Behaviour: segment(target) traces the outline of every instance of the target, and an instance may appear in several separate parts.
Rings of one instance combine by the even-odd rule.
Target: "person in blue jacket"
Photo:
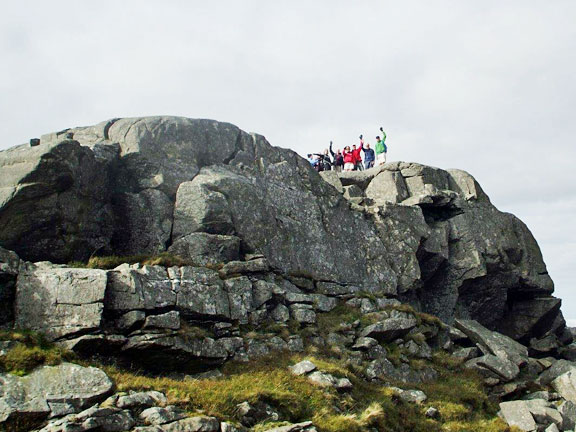
[[[375,154],[374,150],[370,148],[370,144],[366,143],[362,149],[364,153],[364,169],[368,169],[373,167],[375,162]]]

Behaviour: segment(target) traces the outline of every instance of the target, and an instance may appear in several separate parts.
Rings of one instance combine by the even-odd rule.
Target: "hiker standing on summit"
[[[380,136],[376,136],[376,142],[375,146],[376,160],[377,164],[380,165],[386,163],[387,149],[385,142],[386,138],[386,134],[381,126],[380,130],[382,134],[382,139]]]
[[[366,143],[362,149],[364,153],[364,169],[368,169],[373,167],[375,162],[375,155],[374,150],[370,148],[370,144]]]
[[[336,153],[335,154],[332,148],[334,142],[330,141],[330,145],[329,150],[332,156],[333,160],[333,164],[335,171],[340,172],[343,170],[344,166],[344,159],[340,149],[337,149]]]
[[[357,149],[356,145],[353,145],[353,149],[352,152],[354,156],[354,170],[363,170],[361,152],[363,149],[364,143],[363,139],[363,135],[359,135],[360,145]]]
[[[355,160],[354,152],[350,150],[350,146],[345,146],[342,153],[343,157],[344,167],[344,171],[353,171],[355,166]]]

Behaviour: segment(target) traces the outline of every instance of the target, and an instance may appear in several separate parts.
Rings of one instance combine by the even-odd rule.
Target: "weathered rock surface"
[[[510,381],[519,376],[520,370],[516,364],[509,360],[500,358],[493,355],[484,355],[484,356],[472,359],[466,363],[466,367],[490,371],[495,374],[504,381]]]
[[[308,360],[304,360],[290,367],[290,371],[295,375],[304,375],[315,370],[317,368],[315,364]]]
[[[159,392],[155,391],[149,391],[147,392],[131,392],[130,394],[118,397],[116,404],[119,408],[126,409],[126,408],[143,407],[151,407],[157,405],[164,405],[167,403],[167,399],[165,395]]]
[[[153,407],[146,409],[141,412],[139,418],[147,424],[152,425],[161,425],[172,422],[180,420],[186,417],[185,412],[181,409],[174,406],[170,406],[166,407]]]
[[[220,432],[220,423],[216,418],[212,417],[197,416],[195,417],[189,417],[163,426],[162,429],[166,432]]]
[[[537,426],[531,413],[526,404],[522,401],[511,401],[509,402],[504,402],[500,404],[500,416],[511,426],[515,426],[524,431],[533,431],[537,429]]]
[[[233,236],[217,235],[199,232],[194,232],[178,239],[168,248],[168,252],[188,259],[198,265],[219,264],[240,259],[240,238]]]
[[[87,368],[72,364],[65,363],[58,366],[45,366],[36,370],[29,375],[22,377],[5,374],[0,375],[0,423],[9,422],[13,418],[23,419],[28,418],[32,420],[46,418],[54,411],[60,413],[63,409],[69,413],[78,412],[82,409],[103,398],[113,390],[113,383],[101,370],[94,368]]]
[[[14,312],[13,307],[16,289],[16,279],[18,275],[20,266],[20,260],[16,253],[7,250],[0,247],[0,326],[7,324],[12,323],[14,319]]]
[[[16,314],[15,327],[20,328],[25,328],[42,332],[54,339],[92,332],[99,330],[102,320],[107,282],[106,271],[89,269],[58,268],[57,266],[34,265],[30,264],[18,277],[16,292]]]
[[[316,428],[313,426],[312,422],[303,422],[301,423],[293,424],[285,426],[270,428],[272,429],[266,429],[266,432],[317,432]]]
[[[410,360],[431,358],[432,348],[462,346],[459,356],[481,372],[497,394],[512,398],[527,387],[520,377],[540,375],[540,382],[556,380],[566,371],[560,365],[530,362],[528,355],[549,356],[571,352],[565,347],[571,340],[537,244],[526,226],[513,216],[498,211],[474,179],[465,172],[397,162],[362,172],[316,174],[307,162],[291,151],[271,147],[263,137],[246,133],[227,123],[170,117],[115,120],[44,136],[39,146],[21,146],[0,152],[0,225],[0,246],[15,250],[21,257],[0,247],[0,325],[24,327],[46,333],[48,338],[83,355],[105,354],[156,369],[192,368],[190,373],[206,371],[232,359],[244,361],[276,351],[301,352],[309,345],[346,351],[369,380],[419,383],[437,377],[433,368],[413,369]],[[95,255],[155,254],[166,251],[184,258],[189,266],[123,265],[111,270],[72,269],[64,265],[24,262],[46,260],[62,263]],[[158,412],[168,409],[144,396],[129,396],[109,414],[129,424],[122,411],[134,405]],[[341,309],[356,308],[371,321],[360,320],[332,328],[325,314],[339,315]],[[411,313],[399,312],[401,301],[459,328],[446,331]],[[311,379],[342,391],[350,389],[351,383],[318,370]],[[177,430],[211,426],[193,426],[190,419],[174,419],[161,425]],[[389,361],[385,345],[393,342],[402,353],[399,361]],[[99,423],[94,415],[85,421]]]
[[[405,335],[418,324],[414,318],[389,318],[385,320],[366,327],[361,334],[362,337],[370,337],[380,341],[389,342],[401,337]]]
[[[538,378],[538,383],[545,386],[550,384],[554,380],[565,373],[575,368],[576,366],[573,362],[561,359],[561,360],[556,361],[540,374]]]
[[[85,258],[97,250],[109,250],[114,229],[114,216],[110,202],[110,180],[108,175],[110,160],[98,158],[94,151],[64,137],[35,147],[22,145],[0,152],[0,224],[3,228],[0,235],[0,245],[16,252],[27,260],[49,260],[61,262]]]
[[[313,289],[320,294],[337,288],[342,296],[361,291],[400,297],[426,312],[433,313],[449,323],[456,317],[475,320],[492,330],[497,329],[539,352],[551,352],[566,343],[565,323],[560,312],[560,301],[551,297],[553,287],[537,245],[527,228],[516,217],[497,211],[475,180],[464,171],[439,169],[412,163],[395,162],[363,172],[318,174],[296,153],[270,146],[262,136],[246,133],[228,123],[172,117],[150,117],[112,120],[94,126],[71,129],[43,136],[38,146],[24,145],[0,152],[0,224],[5,227],[0,234],[0,246],[16,251],[24,260],[64,262],[97,254],[151,254],[168,250],[201,265],[225,264],[231,261],[242,262],[245,254],[263,254],[272,270],[292,277],[313,280]],[[303,322],[313,322],[311,314],[295,312]]]
[[[418,404],[422,404],[424,402],[428,399],[427,395],[423,392],[419,390],[406,390],[395,387],[392,388],[398,397],[402,400],[406,402]]]
[[[476,321],[470,320],[456,320],[455,324],[457,328],[466,334],[472,341],[476,343],[485,354],[491,354],[501,359],[511,361],[518,366],[524,364],[528,358],[528,351],[526,347],[521,344],[502,334],[494,331],[490,331]]]
[[[576,368],[574,368],[561,375],[552,381],[551,385],[558,394],[564,399],[573,403],[576,403]]]

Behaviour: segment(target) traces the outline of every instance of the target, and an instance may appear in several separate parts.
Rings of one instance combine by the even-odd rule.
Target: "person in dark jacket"
[[[330,146],[329,150],[331,155],[332,155],[333,160],[332,165],[333,163],[333,169],[338,172],[342,172],[344,165],[344,161],[343,156],[339,148],[338,150],[337,148],[336,153],[333,150],[333,143],[334,142],[330,141]]]
[[[364,169],[368,169],[373,167],[375,162],[375,154],[374,150],[370,148],[370,144],[366,143],[364,147],[362,149],[364,153]]]
[[[320,154],[314,154],[318,159],[318,163],[320,167],[319,171],[328,171],[332,169],[332,162],[330,158],[329,151],[328,149],[325,149],[324,153]]]

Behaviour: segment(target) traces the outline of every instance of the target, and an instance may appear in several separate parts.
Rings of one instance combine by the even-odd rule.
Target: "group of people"
[[[387,146],[385,142],[386,138],[386,134],[381,126],[381,135],[376,136],[376,142],[374,150],[371,148],[369,143],[364,144],[363,135],[358,136],[360,141],[359,146],[355,145],[351,148],[347,145],[342,151],[338,149],[334,153],[332,140],[331,140],[329,149],[325,149],[323,153],[318,153],[308,154],[308,159],[313,168],[318,171],[326,171],[330,170],[341,171],[351,171],[368,169],[386,162]],[[363,152],[363,159],[361,153]]]

